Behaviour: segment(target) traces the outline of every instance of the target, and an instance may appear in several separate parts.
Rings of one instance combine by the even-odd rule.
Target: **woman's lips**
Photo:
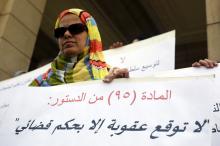
[[[76,42],[70,41],[68,41],[63,44],[63,48],[69,48],[75,46]]]

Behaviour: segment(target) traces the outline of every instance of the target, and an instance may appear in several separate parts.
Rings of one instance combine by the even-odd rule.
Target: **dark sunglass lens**
[[[75,34],[79,34],[86,30],[86,26],[80,23],[78,24],[74,24],[69,26],[68,29],[70,32],[70,33],[74,35]]]
[[[60,27],[55,29],[54,32],[55,37],[58,38],[63,37],[65,33],[67,30],[73,35],[79,34],[83,32],[83,31],[87,31],[87,27],[84,25],[80,23],[76,23],[78,24],[73,24],[68,27],[69,28],[64,27]]]
[[[61,28],[57,28],[54,30],[54,34],[56,38],[63,37],[65,32],[66,32],[67,28],[63,27],[59,27]]]

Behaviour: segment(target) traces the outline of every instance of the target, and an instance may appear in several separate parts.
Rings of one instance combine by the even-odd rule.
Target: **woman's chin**
[[[67,48],[62,51],[63,53],[66,57],[71,57],[76,56],[81,53],[80,52],[80,51],[76,49],[71,48]]]

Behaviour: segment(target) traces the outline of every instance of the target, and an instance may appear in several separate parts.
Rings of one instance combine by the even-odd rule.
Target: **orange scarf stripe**
[[[102,50],[102,43],[96,40],[91,40],[90,43],[90,53],[92,53],[101,52]]]
[[[91,64],[99,68],[100,66],[102,68],[107,67],[106,63],[104,62],[98,61],[90,60],[90,64]]]
[[[87,19],[88,18],[92,16],[88,13],[89,12],[83,11],[79,14],[81,15],[79,16],[82,22],[85,23]]]

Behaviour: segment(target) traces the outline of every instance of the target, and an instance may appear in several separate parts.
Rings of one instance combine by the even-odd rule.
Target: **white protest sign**
[[[99,146],[108,145],[122,146],[120,145],[132,146],[136,145],[141,146],[149,145],[150,146],[156,146],[160,145],[167,146],[183,146],[188,145],[211,146],[210,116],[213,100],[213,96],[214,76],[201,77],[172,79],[167,78],[161,79],[122,79],[116,80],[111,84],[105,84],[100,81],[86,82],[44,88],[36,87],[23,87],[11,89],[10,93],[3,95],[11,100],[5,108],[4,116],[0,124],[0,130],[1,144],[9,146],[20,145],[30,145],[34,146],[43,145],[51,146],[70,145],[95,145]]]
[[[212,128],[212,146],[219,146],[220,142],[220,89],[219,91],[220,83],[220,74],[218,74],[220,73],[216,74],[215,85],[213,90],[214,94],[213,98],[214,100],[212,104],[212,108],[211,111],[213,112],[212,117],[213,115],[212,120],[212,124],[211,122]]]
[[[174,68],[175,45],[175,30],[167,33],[154,37],[138,42],[113,50],[103,51],[105,55],[106,61],[110,66],[115,67],[127,67],[130,71],[130,77],[136,77],[145,76],[148,74],[152,74],[152,72],[168,70],[173,70]],[[14,88],[21,86],[26,86],[35,78],[40,75],[44,73],[50,68],[50,64],[49,64],[42,67],[14,78],[13,78],[0,82],[0,92],[6,90]]]
[[[206,84],[203,85],[207,87],[205,88],[212,88],[213,92],[213,96],[208,98],[212,98],[213,101],[211,109],[210,109],[212,113],[210,116],[211,122],[212,128],[211,126],[212,136],[212,146],[219,146],[220,140],[220,95],[220,89],[219,91],[220,83],[220,64],[217,65],[219,66],[211,69],[203,67],[197,68],[186,68],[170,71],[159,72],[154,74],[153,76],[156,77],[178,77],[195,76],[208,75],[212,74],[215,75],[214,83],[214,87],[206,86]],[[196,87],[191,87],[194,88],[198,88]]]
[[[154,73],[159,71],[172,70],[175,68],[175,31],[170,31],[172,32],[165,33],[161,35],[145,40],[133,43],[126,46],[124,46],[118,49],[112,49],[105,51],[104,51],[106,62],[112,66],[113,67],[121,67],[128,68],[128,69],[130,73],[130,77],[143,77]]]
[[[31,82],[35,78],[43,73],[44,73],[50,68],[50,64],[48,64],[35,70],[30,72],[28,72],[16,77],[2,81],[0,83],[0,92],[10,89],[11,89],[22,86],[28,86]]]
[[[197,76],[213,74],[219,74],[220,72],[220,63],[218,63],[218,67],[211,68],[207,68],[202,66],[203,67],[193,67],[183,68],[174,70],[164,71],[156,72],[151,76],[158,77],[180,77],[193,76]]]

